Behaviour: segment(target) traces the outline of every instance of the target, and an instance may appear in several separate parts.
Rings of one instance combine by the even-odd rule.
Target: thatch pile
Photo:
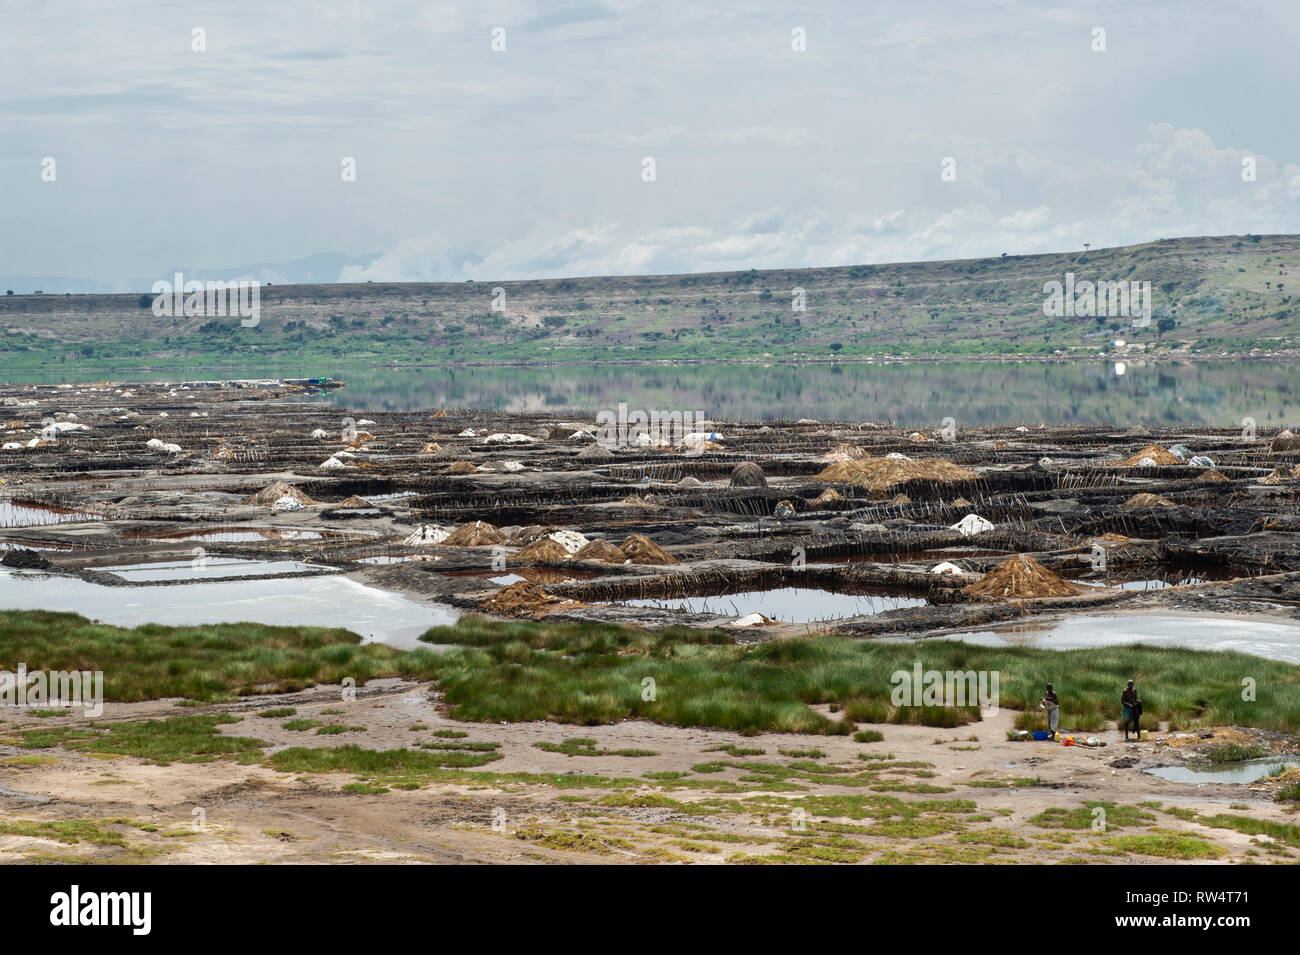
[[[845,501],[843,496],[833,488],[827,488],[813,500],[813,505],[826,506]]]
[[[593,444],[593,445],[579,452],[575,457],[580,460],[597,461],[604,461],[612,459],[616,456],[611,450],[599,444]]]
[[[868,452],[860,446],[845,443],[841,443],[834,446],[831,451],[821,457],[818,463],[839,463],[861,459],[868,456]]]
[[[357,495],[353,495],[341,502],[335,507],[350,509],[367,509],[374,508],[377,506]]]
[[[548,537],[541,537],[526,546],[515,555],[514,562],[522,564],[545,563],[558,563],[568,560],[570,556],[567,550],[556,541]]]
[[[1160,445],[1152,444],[1144,448],[1128,458],[1120,462],[1117,466],[1122,467],[1139,467],[1143,459],[1150,458],[1158,466],[1175,466],[1183,463],[1178,457]]]
[[[1278,467],[1266,477],[1261,479],[1259,483],[1263,485],[1276,486],[1284,483],[1288,483],[1294,479],[1292,473],[1284,467]]]
[[[506,543],[512,546],[525,546],[545,537],[558,529],[553,525],[541,525],[535,524],[521,527],[508,537]]]
[[[1081,588],[1060,577],[1027,555],[1015,555],[1002,562],[979,580],[963,588],[963,593],[975,598],[995,600],[1010,598],[1063,597],[1076,595],[1081,592]]]
[[[287,496],[304,506],[315,505],[317,502],[304,493],[282,481],[275,481],[244,500],[243,504],[258,506],[272,506],[278,501]]]
[[[1194,479],[1194,481],[1216,483],[1227,483],[1231,480],[1216,469],[1209,469],[1204,472]]]
[[[1142,492],[1132,496],[1125,501],[1122,506],[1129,510],[1160,507],[1172,507],[1177,506],[1175,502],[1164,497],[1152,493]]]
[[[620,544],[620,549],[627,559],[636,564],[651,564],[656,565],[677,564],[675,559],[646,536],[638,534],[631,534]]]
[[[1280,432],[1273,438],[1270,447],[1270,452],[1290,451],[1300,449],[1300,437],[1293,433],[1291,430],[1287,429]]]
[[[441,447],[435,442],[427,442],[418,453],[421,455],[435,455],[441,452]]]
[[[975,472],[945,459],[931,458],[912,460],[901,458],[877,457],[831,464],[817,475],[815,479],[828,482],[852,484],[879,493],[912,480],[923,480],[938,483],[953,483],[978,480]]]
[[[447,546],[480,546],[502,544],[505,540],[505,536],[494,526],[488,523],[480,521],[475,521],[456,528],[443,542]]]
[[[486,612],[499,616],[514,617],[528,616],[534,619],[539,619],[560,608],[577,606],[576,602],[564,599],[548,594],[527,581],[518,581],[490,595],[480,602],[479,607]]]
[[[611,563],[622,564],[627,560],[627,555],[617,546],[605,539],[597,539],[591,541],[577,552],[576,557],[580,559],[595,560]]]
[[[458,474],[473,473],[477,471],[476,466],[469,462],[465,461],[457,461],[448,465],[441,470],[441,474]]]
[[[734,467],[730,480],[730,487],[766,487],[767,483],[764,473],[759,465],[753,462],[743,462]]]

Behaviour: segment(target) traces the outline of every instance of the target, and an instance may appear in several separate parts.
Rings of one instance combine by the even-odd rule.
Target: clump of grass
[[[445,729],[432,732],[432,736],[448,739],[459,739],[468,737],[469,733],[456,730]]]
[[[1027,823],[1041,828],[1081,830],[1093,829],[1095,821],[1099,818],[1093,811],[1099,808],[1104,810],[1105,830],[1134,826],[1139,827],[1150,825],[1156,818],[1152,814],[1135,806],[1117,805],[1111,802],[1089,801],[1075,810],[1056,807],[1049,808],[1029,818]]]
[[[77,614],[33,610],[0,612],[0,659],[23,659],[32,670],[71,671],[83,668],[87,660],[113,676],[103,684],[106,701],[131,702],[168,697],[207,701],[233,698],[240,694],[297,691],[316,684],[339,684],[345,676],[354,678],[358,685],[379,677],[432,678],[436,671],[429,664],[439,654],[424,650],[405,652],[378,644],[361,644],[361,636],[341,628],[277,627],[246,623],[175,627],[151,624],[125,629],[91,621]]]
[[[296,718],[287,721],[281,724],[282,728],[289,731],[300,732],[308,730],[321,725],[321,720],[302,718]]]
[[[313,748],[291,747],[274,753],[265,760],[266,764],[278,771],[290,773],[349,773],[369,779],[405,781],[437,777],[442,769],[480,766],[501,757],[494,753],[473,753],[461,751],[437,752],[404,749],[388,750],[367,750],[352,744],[346,746]]]
[[[258,712],[258,716],[266,718],[279,718],[296,716],[297,711],[295,707],[279,707],[268,709]]]
[[[812,759],[820,759],[825,758],[827,754],[819,749],[792,749],[778,748],[780,754],[793,758]]]
[[[361,794],[382,794],[391,791],[386,787],[372,785],[368,783],[350,783],[340,787],[345,791]]]
[[[734,757],[741,757],[765,755],[764,748],[744,747],[737,746],[734,744],[728,744],[719,746],[707,748],[702,752],[724,752]]]
[[[333,724],[327,724],[316,729],[316,735],[337,735],[352,732],[367,732],[366,727],[357,725]]]
[[[1275,796],[1276,801],[1285,802],[1300,801],[1300,782],[1295,782],[1283,786],[1279,788]],[[1237,808],[1235,805],[1231,808]]]
[[[884,740],[884,734],[875,730],[862,730],[854,733],[852,738],[857,742],[864,743],[880,742]]]
[[[1155,830],[1148,833],[1118,836],[1101,840],[1102,845],[1127,853],[1165,858],[1188,859],[1213,859],[1225,855],[1227,850],[1199,837],[1163,830]]]
[[[569,756],[612,756],[644,757],[658,755],[656,751],[630,748],[613,750],[597,748],[597,740],[587,738],[569,738],[558,744],[547,742],[533,743],[534,747],[547,752],[562,753]]]
[[[222,735],[217,726],[241,722],[237,717],[221,716],[186,716],[160,720],[106,724],[91,723],[87,727],[30,731],[22,734],[23,748],[47,748],[58,746],[80,752],[134,756],[164,766],[172,761],[199,762],[219,757],[235,757],[257,753],[268,744],[259,739]]]
[[[980,720],[979,707],[917,706],[904,706],[894,710],[889,719],[890,723],[930,726],[949,728],[965,725]]]
[[[1222,763],[1235,762],[1254,759],[1269,755],[1269,751],[1258,745],[1246,745],[1234,743],[1214,745],[1207,750],[1206,757],[1213,763]]]

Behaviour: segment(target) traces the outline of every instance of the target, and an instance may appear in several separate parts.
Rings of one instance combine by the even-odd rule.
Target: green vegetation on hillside
[[[8,371],[60,368],[109,370],[159,362],[172,369],[349,361],[356,364],[391,362],[460,363],[540,361],[719,360],[746,358],[846,358],[880,356],[1092,355],[1117,337],[1156,350],[1210,354],[1291,348],[1297,340],[1299,314],[1287,276],[1300,261],[1300,236],[1232,236],[1170,240],[1113,249],[940,262],[677,275],[559,279],[544,281],[285,286],[262,287],[260,322],[246,329],[237,317],[155,317],[149,295],[0,295],[0,367]],[[1134,327],[1130,317],[1044,316],[1045,282],[1064,282],[1067,271],[1083,281],[1150,282],[1154,304],[1149,327]],[[493,288],[505,289],[504,308],[494,308]],[[797,288],[803,290],[806,310],[792,310]]]

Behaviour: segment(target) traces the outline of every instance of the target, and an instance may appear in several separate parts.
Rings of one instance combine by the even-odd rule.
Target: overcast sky
[[[321,252],[381,254],[369,267],[344,269],[342,280],[462,280],[850,264],[1062,250],[1198,234],[1300,232],[1300,126],[1293,117],[1300,44],[1300,2],[1141,0],[1053,5],[1043,0],[769,3],[508,0],[504,2],[245,0],[113,3],[0,0],[0,274],[79,276],[130,287],[179,265],[218,268],[293,260]],[[356,159],[356,182],[342,180],[344,157]],[[1256,160],[1256,181],[1242,180],[1242,158]],[[955,159],[955,181],[941,178],[944,157]],[[46,156],[55,159],[53,182],[41,178]],[[655,181],[643,179],[643,158],[653,157]],[[504,29],[505,51],[491,49],[497,27]],[[194,29],[203,29],[207,50],[195,52]],[[1094,51],[1096,27],[1104,28],[1105,52]],[[806,36],[806,51],[792,49],[796,28]]]

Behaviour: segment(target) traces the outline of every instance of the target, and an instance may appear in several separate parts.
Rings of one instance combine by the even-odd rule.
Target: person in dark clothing
[[[1054,740],[1058,727],[1059,715],[1059,699],[1053,688],[1053,684],[1047,683],[1044,696],[1040,699],[1040,703],[1046,711],[1048,722],[1048,731]]]
[[[1140,739],[1140,730],[1139,726],[1142,709],[1142,704],[1134,685],[1134,681],[1130,680],[1121,695],[1122,715],[1126,742],[1129,738],[1130,724],[1135,735]]]

